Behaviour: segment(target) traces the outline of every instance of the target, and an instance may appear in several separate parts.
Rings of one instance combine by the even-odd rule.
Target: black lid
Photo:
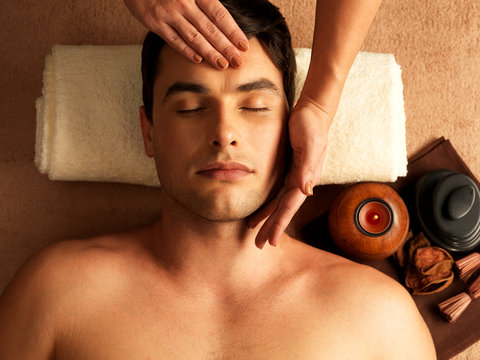
[[[456,252],[470,251],[480,244],[480,192],[475,182],[468,176],[444,169],[440,169],[431,172],[421,178],[416,185],[415,198],[417,216],[423,231],[427,237],[438,245],[449,251]]]

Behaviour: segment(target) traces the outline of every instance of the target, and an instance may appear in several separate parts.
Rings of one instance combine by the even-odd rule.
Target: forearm
[[[328,114],[331,121],[337,109],[344,84],[354,60],[362,44],[380,6],[382,0],[317,0],[315,26],[313,42],[311,63],[302,93],[299,102],[312,102],[322,111]]]

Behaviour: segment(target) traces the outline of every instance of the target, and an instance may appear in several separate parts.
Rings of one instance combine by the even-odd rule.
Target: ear
[[[141,106],[139,110],[140,123],[142,131],[143,139],[144,143],[145,153],[148,157],[154,157],[154,130],[153,125],[148,119],[145,112],[144,106]]]

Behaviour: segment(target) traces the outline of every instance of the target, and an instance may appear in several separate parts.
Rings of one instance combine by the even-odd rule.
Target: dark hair
[[[276,67],[282,72],[284,89],[290,110],[293,106],[295,92],[295,81],[296,63],[290,33],[285,20],[278,8],[266,0],[220,0],[248,38],[257,38],[268,54]],[[148,119],[152,122],[153,92],[153,87],[157,72],[158,58],[161,50],[165,44],[164,40],[150,31],[145,37],[142,50],[142,74],[143,86],[142,90],[145,112]]]

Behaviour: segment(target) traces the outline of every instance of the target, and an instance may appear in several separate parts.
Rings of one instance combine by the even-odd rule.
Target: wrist
[[[309,93],[302,92],[292,112],[292,114],[296,112],[303,113],[311,113],[316,120],[317,125],[322,125],[327,132],[329,130],[331,123],[336,112],[337,106],[336,106],[319,101],[308,94]]]
[[[343,75],[325,71],[319,72],[313,70],[311,74],[310,69],[300,96],[297,103],[303,103],[312,106],[329,115],[330,119],[334,116],[338,107],[343,89],[346,79]]]

